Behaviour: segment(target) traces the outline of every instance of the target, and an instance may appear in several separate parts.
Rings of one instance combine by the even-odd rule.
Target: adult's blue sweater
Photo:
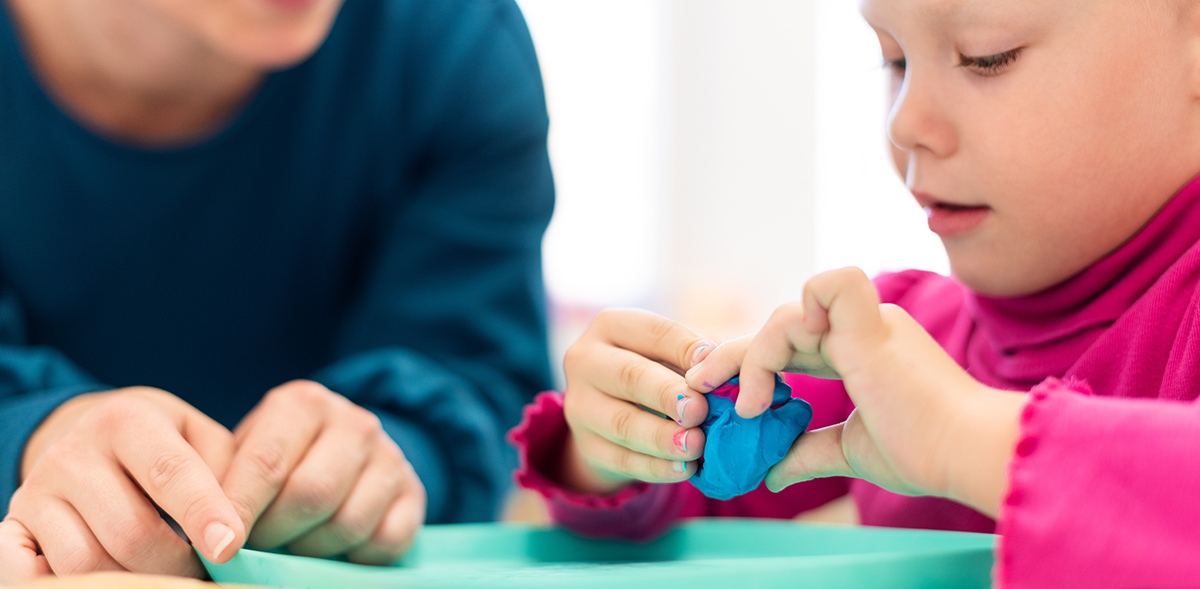
[[[508,485],[511,461],[502,436],[534,393],[550,386],[540,247],[555,198],[546,146],[548,120],[537,60],[525,22],[513,0],[351,0],[346,2],[325,44],[305,63],[269,75],[241,112],[211,137],[176,149],[149,149],[121,143],[94,132],[59,108],[29,67],[11,18],[0,9],[0,505],[5,507],[19,482],[19,464],[25,442],[42,420],[66,399],[87,392],[141,384],[165,389],[232,429],[269,389],[292,379],[311,378],[376,413],[414,466],[429,494],[428,522],[491,520]]]

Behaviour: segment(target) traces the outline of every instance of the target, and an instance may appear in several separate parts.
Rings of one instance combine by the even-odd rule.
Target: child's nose
[[[887,135],[892,145],[905,154],[903,163],[897,159],[897,166],[902,175],[908,167],[909,160],[922,151],[940,158],[950,157],[957,149],[957,131],[946,104],[939,100],[940,94],[932,81],[926,81],[914,76],[910,68],[898,92],[893,95],[887,120]]]

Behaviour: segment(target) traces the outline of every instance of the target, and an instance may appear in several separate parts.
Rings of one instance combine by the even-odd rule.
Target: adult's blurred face
[[[191,31],[215,52],[245,65],[268,70],[285,68],[304,60],[320,47],[334,22],[343,0],[137,0],[146,8],[169,18],[184,28]]]

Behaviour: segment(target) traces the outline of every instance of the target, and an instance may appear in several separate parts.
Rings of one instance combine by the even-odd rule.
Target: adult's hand
[[[694,462],[701,454],[706,439],[699,427],[708,413],[704,396],[686,385],[682,373],[706,357],[716,345],[675,322],[649,312],[637,310],[605,310],[592,323],[581,338],[567,350],[564,362],[567,385],[563,409],[572,434],[564,451],[561,476],[566,485],[588,493],[609,494],[635,480],[654,482],[675,482],[687,479],[697,470]],[[669,420],[645,411],[643,407],[666,416]]]
[[[383,429],[378,416],[313,381],[295,380],[270,391],[235,429],[237,449],[223,486],[250,532],[249,545],[265,550],[285,545],[294,553],[312,556],[346,555],[351,561],[366,564],[388,564],[397,560],[410,546],[425,518],[426,500],[425,489],[398,446]]]
[[[177,397],[155,388],[135,387],[80,396],[58,407],[31,436],[22,458],[22,483],[13,496],[5,522],[0,523],[0,582],[16,582],[36,575],[118,571],[200,577],[205,573],[191,546],[176,534],[157,512],[156,505],[178,522],[197,548],[214,562],[225,562],[245,541],[245,526],[218,484],[233,454],[234,440],[230,432]]]

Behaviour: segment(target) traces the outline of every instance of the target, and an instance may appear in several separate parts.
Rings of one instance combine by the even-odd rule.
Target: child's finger
[[[668,460],[633,451],[595,434],[584,432],[577,436],[577,443],[582,454],[588,457],[588,463],[596,470],[626,480],[637,480],[654,483],[671,483],[686,480],[696,471],[695,461]]]
[[[693,427],[702,421],[707,412],[707,406],[702,396],[691,390],[681,376],[666,366],[626,350],[605,346],[571,352],[565,362],[572,372],[585,376],[581,379],[568,376],[568,398],[589,388],[619,399],[643,406],[660,413],[685,426]]]
[[[692,367],[685,376],[688,387],[695,390],[707,393],[717,388],[734,376],[738,374],[741,369],[745,353],[753,339],[753,335],[747,335],[720,344],[700,363]]]
[[[590,410],[574,417],[575,424],[599,435],[612,442],[636,452],[670,460],[693,460],[699,457],[704,443],[704,433],[698,428],[683,428],[674,422],[666,420],[647,412],[632,404],[601,394],[596,394]]]
[[[880,303],[878,293],[864,272],[856,267],[848,267],[819,274],[806,283],[803,298],[804,330],[814,335],[833,330],[857,334],[879,333],[882,328],[882,320],[877,309]]]
[[[765,480],[768,489],[775,493],[793,484],[817,478],[836,476],[854,476],[854,471],[846,459],[842,446],[842,438],[845,422],[805,433],[796,440],[784,459],[770,469]]]
[[[602,311],[592,323],[598,337],[621,349],[627,350],[643,357],[675,367],[682,371],[686,371],[701,360],[716,345],[712,341],[700,337],[683,325],[656,314],[645,311],[628,309]]]
[[[819,347],[822,335],[810,333],[804,329],[805,309],[801,302],[783,304],[774,311],[768,320],[747,346],[739,375],[740,392],[735,405],[738,415],[744,418],[751,418],[760,414],[769,407],[773,397],[776,373],[792,367],[794,358],[798,355],[811,356]]]
[[[36,577],[50,575],[52,571],[44,555],[39,553],[38,545],[32,533],[20,522],[10,517],[0,523],[0,585],[25,581]]]

